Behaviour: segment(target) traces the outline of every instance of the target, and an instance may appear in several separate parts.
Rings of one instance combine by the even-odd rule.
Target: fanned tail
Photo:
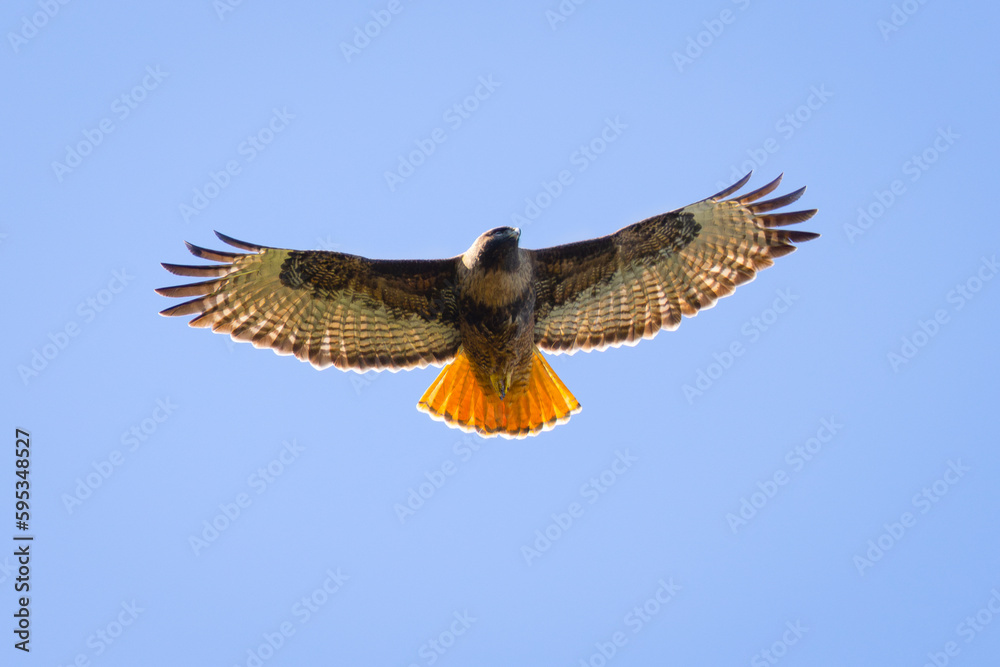
[[[464,351],[460,350],[452,362],[445,367],[420,399],[417,408],[455,428],[470,432],[476,432],[485,437],[523,438],[554,427],[569,420],[570,416],[580,411],[581,405],[553,371],[537,348],[533,352],[531,373],[524,389],[503,399],[494,393],[485,391],[477,381]]]

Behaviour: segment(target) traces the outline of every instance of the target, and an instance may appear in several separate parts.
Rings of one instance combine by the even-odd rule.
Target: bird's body
[[[499,227],[482,234],[464,254],[446,260],[373,260],[337,252],[284,250],[244,243],[219,234],[221,239],[251,254],[212,251],[188,245],[194,255],[225,263],[202,266],[163,265],[174,274],[212,278],[202,282],[156,290],[163,295],[199,297],[164,311],[164,315],[198,314],[191,323],[302,359],[320,368],[330,365],[357,371],[406,368],[447,364],[419,401],[418,408],[451,425],[487,436],[524,437],[564,422],[581,407],[541,355],[632,345],[710,306],[801,242],[817,234],[774,229],[806,220],[816,212],[766,213],[797,200],[804,188],[783,197],[756,201],[776,188],[780,179],[742,197],[723,200],[744,185],[749,175],[734,186],[695,204],[636,223],[605,237],[539,250],[519,248],[519,229]]]
[[[508,227],[501,227],[483,233],[458,260],[456,270],[456,313],[461,345],[452,362],[445,368],[419,401],[418,408],[438,419],[486,434],[497,434],[513,437],[528,435],[566,420],[580,409],[580,405],[547,364],[535,345],[536,265],[533,252],[517,247],[521,231]]]
[[[517,247],[520,231],[507,226],[485,232],[462,257],[457,273],[458,313],[463,349],[481,386],[492,389],[500,398],[523,391],[529,377],[534,346],[534,297],[532,267],[526,252]]]

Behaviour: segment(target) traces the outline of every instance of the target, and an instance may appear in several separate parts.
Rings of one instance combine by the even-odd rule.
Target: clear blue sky
[[[321,6],[317,3],[92,3],[16,0],[3,11],[3,212],[0,216],[0,275],[5,285],[1,510],[13,537],[14,430],[31,432],[32,638],[28,657],[13,649],[14,557],[0,555],[1,664],[62,665],[771,665],[987,665],[1000,656],[1000,459],[996,427],[1000,229],[996,222],[998,14],[995,3],[896,2],[590,2],[436,3],[400,0]],[[820,212],[801,228],[823,233],[714,308],[636,347],[549,359],[584,408],[570,423],[530,440],[484,440],[448,428],[414,409],[436,370],[362,376],[312,367],[157,315],[170,303],[152,289],[180,282],[158,264],[191,262],[182,241],[220,248],[212,230],[260,244],[301,249],[328,248],[379,258],[444,258],[463,252],[481,231],[522,218],[522,246],[536,248],[597,236],[710,195],[752,166],[754,188],[785,172],[781,194],[807,184],[802,205]]]

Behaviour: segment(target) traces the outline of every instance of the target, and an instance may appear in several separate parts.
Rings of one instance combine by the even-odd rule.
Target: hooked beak
[[[500,237],[501,238],[518,240],[522,231],[518,228],[509,227],[502,230]]]

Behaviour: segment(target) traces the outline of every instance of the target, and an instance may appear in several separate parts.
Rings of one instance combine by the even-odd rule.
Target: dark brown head
[[[518,268],[519,260],[518,244],[520,233],[519,229],[505,226],[492,229],[480,235],[463,256],[464,263],[470,269],[474,268],[479,271],[490,271],[495,270],[514,271]]]

